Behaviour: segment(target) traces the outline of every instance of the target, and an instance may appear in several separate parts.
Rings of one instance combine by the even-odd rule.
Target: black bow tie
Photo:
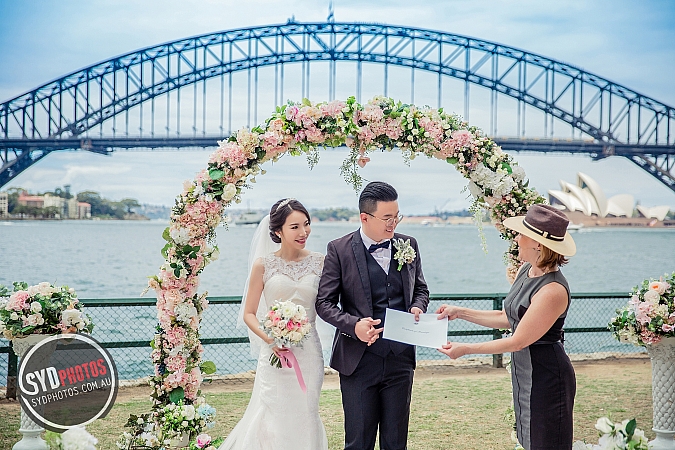
[[[368,249],[369,253],[373,253],[375,251],[379,249],[385,249],[389,248],[390,243],[389,239],[378,244],[372,244]]]

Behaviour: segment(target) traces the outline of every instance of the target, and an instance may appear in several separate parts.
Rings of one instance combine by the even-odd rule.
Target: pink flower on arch
[[[362,155],[358,157],[357,164],[362,168],[364,168],[369,161],[370,163],[370,158],[366,156]]]
[[[181,345],[183,345],[186,338],[187,334],[184,328],[178,326],[174,326],[166,330],[165,337],[166,341],[170,343],[174,347]]]
[[[456,147],[460,148],[469,146],[474,136],[467,130],[457,130],[452,132],[451,137],[455,143]]]
[[[338,100],[335,100],[328,103],[321,105],[320,108],[323,115],[326,116],[335,118],[341,115],[344,108],[346,107],[346,103]]]

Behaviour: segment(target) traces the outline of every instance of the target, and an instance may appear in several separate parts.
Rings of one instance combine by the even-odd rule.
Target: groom
[[[359,196],[361,229],[329,243],[317,295],[316,310],[320,317],[337,328],[334,340],[330,366],[339,372],[345,423],[345,449],[365,450],[374,448],[378,427],[380,448],[388,450],[406,450],[412,384],[415,365],[415,347],[378,337],[383,329],[386,308],[410,312],[417,317],[426,310],[429,300],[429,292],[423,276],[417,243],[414,238],[393,233],[401,218],[398,207],[398,194],[392,186],[383,182],[370,182]],[[404,263],[399,271],[399,261],[394,258],[396,251],[392,244],[391,238],[409,240],[417,256],[412,262]]]

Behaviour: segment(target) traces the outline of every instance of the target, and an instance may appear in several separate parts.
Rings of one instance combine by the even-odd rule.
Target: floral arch
[[[261,165],[286,153],[296,156],[306,154],[311,167],[317,163],[319,147],[336,147],[345,145],[351,150],[340,168],[345,181],[358,190],[363,182],[358,170],[369,161],[368,153],[376,149],[390,151],[398,146],[406,163],[420,155],[440,159],[452,165],[469,181],[468,188],[474,199],[472,210],[477,214],[485,210],[504,239],[512,241],[504,259],[511,268],[517,266],[514,234],[501,225],[505,218],[523,214],[533,204],[545,201],[538,193],[528,187],[524,170],[476,127],[471,127],[459,117],[439,109],[398,103],[391,98],[376,97],[362,106],[351,97],[346,101],[288,103],[280,107],[264,124],[251,130],[241,130],[225,141],[220,141],[218,149],[210,156],[207,168],[198,173],[194,181],[186,181],[173,209],[170,224],[162,236],[167,242],[161,252],[166,259],[158,275],[151,277],[148,286],[156,291],[159,324],[152,344],[155,373],[151,381],[157,402],[152,413],[136,419],[140,426],[158,436],[171,434],[163,417],[172,403],[199,406],[202,374],[216,370],[212,363],[201,361],[202,347],[199,340],[199,326],[203,310],[207,307],[206,294],[198,294],[199,274],[219,253],[215,243],[215,229],[220,223],[226,208],[233,202],[240,203],[243,189],[255,182],[255,177],[265,173]]]

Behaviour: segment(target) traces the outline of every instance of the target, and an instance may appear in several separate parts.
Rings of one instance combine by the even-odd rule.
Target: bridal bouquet
[[[288,301],[277,301],[271,307],[261,322],[261,329],[280,346],[290,347],[291,346],[300,346],[302,342],[306,337],[311,329],[311,325],[307,316],[307,312],[303,306],[297,305],[289,299]],[[280,368],[282,367],[281,361],[276,354],[272,353],[270,360],[271,365]]]
[[[609,327],[615,337],[621,341],[641,346],[658,343],[664,337],[675,337],[675,271],[670,275],[665,275],[658,280],[644,280],[640,286],[633,287],[631,299],[626,306],[617,310],[617,316],[609,323]]]
[[[82,312],[82,306],[77,299],[75,291],[67,286],[54,286],[45,282],[30,287],[24,282],[15,282],[13,291],[0,284],[0,329],[7,340],[34,334],[53,334],[73,332],[82,332],[91,333],[93,325],[89,316]]]
[[[597,445],[587,444],[581,441],[576,441],[571,450],[648,450],[648,440],[645,436],[643,430],[637,428],[635,419],[629,420],[625,420],[620,423],[612,423],[607,417],[603,417],[597,420],[595,427],[599,432],[600,438]]]

